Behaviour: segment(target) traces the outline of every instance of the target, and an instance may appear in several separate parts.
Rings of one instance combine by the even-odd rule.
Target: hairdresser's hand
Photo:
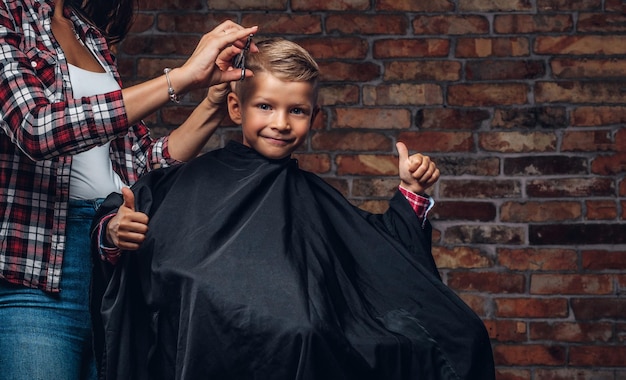
[[[240,52],[245,45],[248,36],[257,32],[258,26],[245,28],[229,20],[224,22],[202,37],[193,53],[181,67],[171,71],[170,76],[173,86],[178,93],[184,93],[196,88],[206,88],[219,83],[228,82],[240,79],[241,71],[232,69],[231,64],[233,57]],[[258,52],[256,46],[252,44],[249,51]],[[246,72],[246,76],[251,76],[252,72]]]
[[[399,174],[401,181],[401,186],[417,194],[423,195],[425,190],[431,186],[439,179],[440,172],[433,161],[427,156],[420,154],[408,155],[408,149],[404,143],[398,142],[396,145],[399,155]]]
[[[124,204],[120,206],[116,214],[108,223],[106,229],[106,237],[109,243],[123,250],[136,250],[144,240],[148,229],[147,225],[149,220],[148,216],[143,213],[135,211],[134,202],[134,193],[128,188],[122,188],[122,193],[124,200]]]

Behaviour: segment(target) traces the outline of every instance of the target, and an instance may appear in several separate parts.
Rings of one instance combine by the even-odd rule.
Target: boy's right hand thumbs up
[[[135,201],[134,194],[131,189],[125,187],[121,190],[124,202],[119,208],[116,215],[108,222],[106,230],[106,236],[109,243],[123,250],[137,250],[143,241],[148,230],[148,223],[149,219],[147,215],[141,212],[135,212]]]
[[[135,211],[135,201],[134,194],[130,188],[125,187],[121,189],[124,202],[122,207],[125,207],[133,211]]]

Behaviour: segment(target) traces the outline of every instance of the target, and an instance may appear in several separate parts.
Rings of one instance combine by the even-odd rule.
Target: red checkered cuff
[[[421,220],[425,221],[428,213],[434,205],[434,199],[428,196],[422,196],[415,193],[399,185],[399,190],[405,197],[414,211],[417,217]]]

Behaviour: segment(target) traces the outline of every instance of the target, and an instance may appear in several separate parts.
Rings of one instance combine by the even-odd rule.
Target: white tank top
[[[118,174],[114,172],[109,154],[109,143],[102,146],[95,147],[87,151],[74,155],[72,161],[70,184],[70,199],[89,199],[104,198],[112,192],[120,192],[121,187],[125,186]],[[110,72],[99,73],[85,70],[69,64],[69,72],[74,98],[78,98],[115,91],[121,89]]]

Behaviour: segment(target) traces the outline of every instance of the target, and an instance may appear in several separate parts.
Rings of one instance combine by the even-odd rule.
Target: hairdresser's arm
[[[195,50],[190,57],[181,67],[172,69],[168,76],[176,95],[181,96],[194,89],[207,88],[215,84],[236,80],[240,78],[240,72],[235,70],[228,70],[230,59],[236,55],[245,44],[248,35],[256,33],[258,27],[244,28],[230,21],[226,21],[202,37]],[[122,91],[127,117],[130,124],[134,124],[157,110],[170,101],[168,90],[168,83],[165,74],[161,76],[134,86],[127,88]]]

